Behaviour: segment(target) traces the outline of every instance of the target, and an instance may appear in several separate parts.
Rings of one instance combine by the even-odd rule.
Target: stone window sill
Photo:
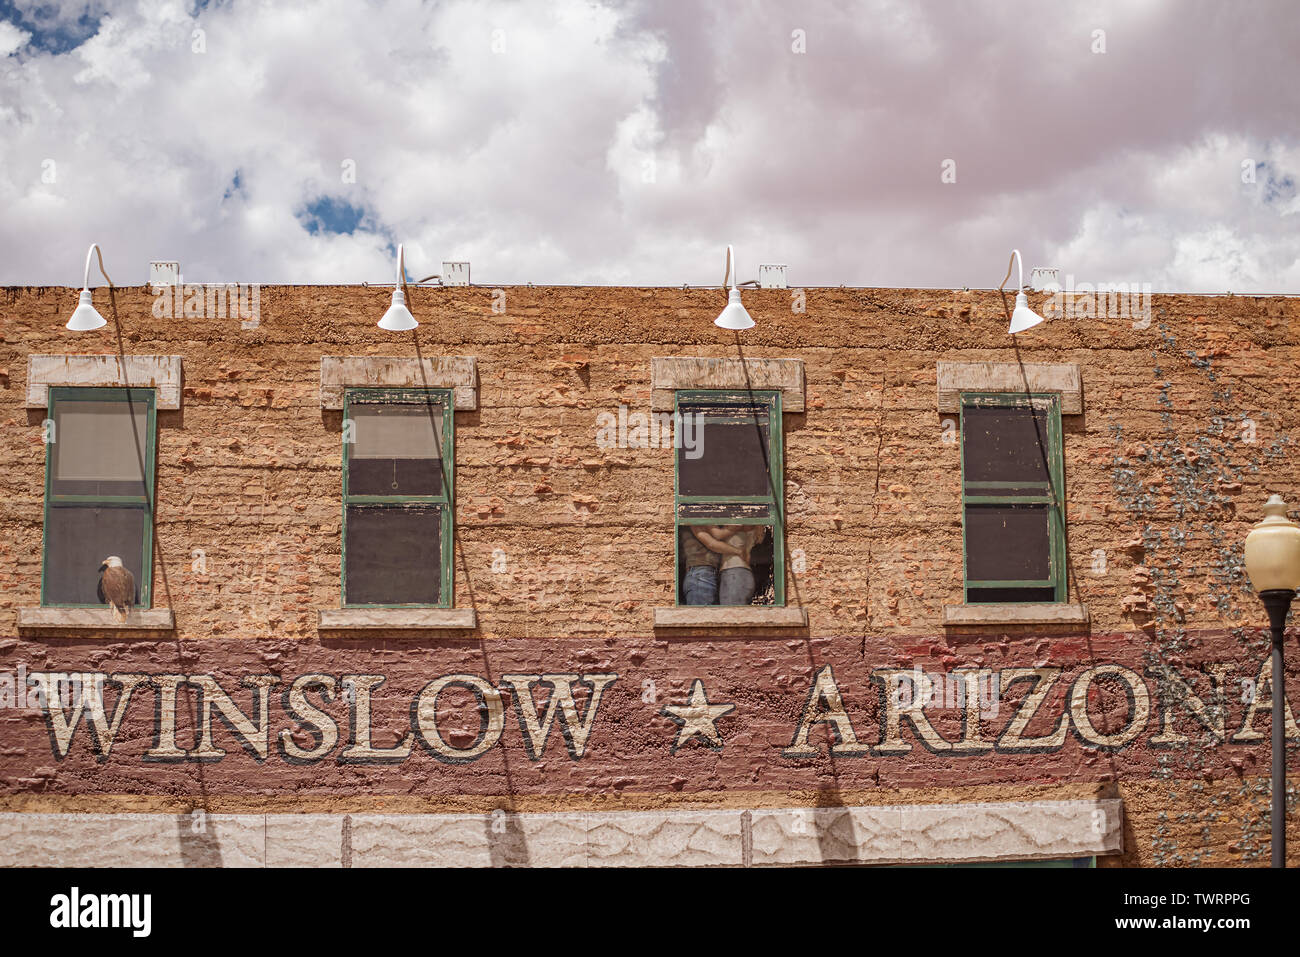
[[[808,626],[807,610],[800,607],[742,606],[676,606],[654,608],[654,628],[803,628]]]
[[[17,626],[20,631],[33,630],[70,630],[126,632],[143,631],[170,631],[175,629],[174,613],[169,608],[132,609],[125,621],[117,621],[108,608],[83,608],[30,607],[17,609]]]
[[[1085,625],[1090,621],[1087,605],[1083,604],[1057,603],[1013,603],[997,604],[978,604],[946,605],[943,610],[943,622],[944,626],[1046,624]]]
[[[469,630],[476,627],[476,615],[474,609],[446,608],[328,608],[319,610],[318,629],[322,631],[378,631],[399,630],[418,631],[441,630]]]

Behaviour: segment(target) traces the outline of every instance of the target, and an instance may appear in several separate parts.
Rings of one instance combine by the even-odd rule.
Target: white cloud
[[[192,281],[383,282],[391,275],[390,243],[404,242],[412,274],[437,273],[442,259],[471,259],[476,281],[695,283],[720,281],[723,246],[735,242],[744,279],[763,261],[787,262],[796,284],[995,286],[1011,246],[1084,281],[1151,281],[1160,289],[1300,292],[1300,241],[1296,229],[1300,99],[1287,37],[1300,25],[1300,11],[1279,2],[1229,16],[1211,2],[1080,3],[1062,10],[1031,2],[914,5],[885,0],[723,7],[686,0],[560,0],[558,4],[316,0],[289,7],[249,1],[207,5],[136,3],[19,5],[29,31],[0,23],[0,253],[0,282],[73,283],[87,243],[99,241],[119,282],[143,282],[149,258],[179,258]],[[309,233],[296,213],[323,196],[365,212],[353,234]],[[40,31],[76,27],[94,32],[69,53],[48,54]],[[1244,159],[1260,162],[1258,183],[1240,182]],[[956,160],[957,183],[940,182],[940,162]],[[1106,54],[1090,51],[1096,28],[1106,29]],[[792,51],[792,30],[805,31],[807,53]],[[355,163],[356,182],[343,182],[342,163]]]
[[[1175,253],[1170,268],[1171,274],[1182,281],[1181,289],[1217,291],[1240,291],[1244,288],[1256,288],[1260,278],[1259,264],[1246,243],[1231,229],[1222,224],[1197,232],[1187,232],[1174,241]]]
[[[31,34],[6,21],[0,21],[0,57],[7,57],[17,51],[30,40]]]

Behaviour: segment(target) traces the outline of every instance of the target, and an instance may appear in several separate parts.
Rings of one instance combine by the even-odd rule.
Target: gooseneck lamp
[[[417,328],[418,324],[406,305],[404,290],[405,277],[403,245],[399,244],[397,252],[397,263],[396,282],[390,307],[377,324],[380,328],[390,331],[405,331]]]
[[[1287,507],[1281,497],[1274,493],[1264,505],[1265,517],[1255,525],[1245,540],[1245,565],[1252,588],[1258,593],[1269,617],[1272,641],[1271,718],[1272,731],[1271,744],[1271,820],[1272,868],[1285,868],[1286,779],[1285,774],[1285,692],[1283,658],[1284,629],[1289,609],[1300,583],[1300,528],[1287,518]]]
[[[1016,263],[1018,270],[1018,283],[1016,300],[1008,332],[1013,335],[1031,328],[1044,321],[1043,317],[1029,309],[1027,297],[1024,291],[1023,272],[1023,263],[1019,249],[1013,249],[1009,262],[1007,274],[999,288],[1000,292],[1010,276],[1012,262]]]
[[[97,256],[100,270],[111,287],[112,283],[104,268],[101,253],[97,244],[92,243],[87,254],[83,276],[83,287],[79,295],[78,305],[66,325],[67,329],[75,332],[92,331],[106,325],[106,321],[93,305],[91,292],[88,287],[89,275],[92,255]]]
[[[732,245],[727,245],[727,264],[723,285],[726,286],[729,278],[731,283],[728,295],[728,302],[726,306],[715,320],[715,325],[725,329],[740,330],[751,328],[756,324],[742,304],[736,280],[736,273]]]

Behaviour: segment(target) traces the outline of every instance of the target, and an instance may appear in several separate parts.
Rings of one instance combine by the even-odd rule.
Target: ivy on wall
[[[1185,628],[1188,614],[1206,602],[1227,625],[1245,660],[1262,661],[1269,653],[1269,635],[1248,603],[1250,588],[1244,570],[1243,537],[1227,524],[1236,518],[1236,497],[1246,473],[1266,475],[1285,466],[1291,439],[1274,428],[1275,438],[1265,447],[1255,437],[1276,425],[1271,412],[1245,412],[1231,385],[1221,381],[1210,358],[1180,344],[1166,323],[1159,323],[1157,347],[1152,350],[1154,378],[1159,384],[1160,435],[1124,446],[1124,427],[1115,423],[1109,428],[1117,450],[1112,460],[1112,483],[1118,501],[1141,525],[1138,536],[1123,546],[1137,563],[1131,574],[1132,593],[1123,600],[1123,610],[1148,637],[1142,657],[1149,674],[1173,669],[1217,719],[1225,720],[1229,694],[1245,700],[1260,691],[1253,681],[1218,687],[1212,675],[1186,668],[1184,660],[1199,640]],[[1216,844],[1212,839],[1216,824],[1239,821],[1240,831],[1228,845],[1234,859],[1246,863],[1267,860],[1270,852],[1269,789],[1267,778],[1252,784],[1243,775],[1236,786],[1215,783],[1208,763],[1219,740],[1211,728],[1202,728],[1160,751],[1155,780],[1194,779],[1188,792],[1170,788],[1151,841],[1153,866],[1209,864]],[[1182,364],[1210,385],[1210,406],[1201,418],[1204,424],[1188,433],[1188,415],[1175,420],[1174,385],[1165,370]],[[1193,829],[1201,836],[1196,846],[1182,846],[1174,835]],[[1161,695],[1171,695],[1170,683],[1160,682]],[[1296,804],[1295,789],[1288,789],[1288,806]],[[1192,593],[1199,583],[1204,595]]]

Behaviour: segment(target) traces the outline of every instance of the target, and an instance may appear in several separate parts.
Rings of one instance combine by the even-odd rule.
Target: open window
[[[961,448],[966,603],[1037,603],[1066,601],[1065,530],[1063,508],[1063,463],[1060,395],[961,393]]]
[[[344,447],[343,488],[342,601],[343,607],[450,607],[452,597],[453,487],[453,401],[451,389],[348,389],[345,396],[343,430]]]
[[[677,429],[675,483],[677,605],[785,605],[784,566],[782,415],[780,391],[680,390],[676,392],[674,420]]]
[[[47,455],[41,604],[45,607],[105,607],[97,593],[100,566],[109,556],[116,556],[133,576],[136,590],[134,605],[151,608],[151,587],[156,417],[156,395],[154,389],[106,387],[50,387],[48,393],[47,418],[44,426]]]

